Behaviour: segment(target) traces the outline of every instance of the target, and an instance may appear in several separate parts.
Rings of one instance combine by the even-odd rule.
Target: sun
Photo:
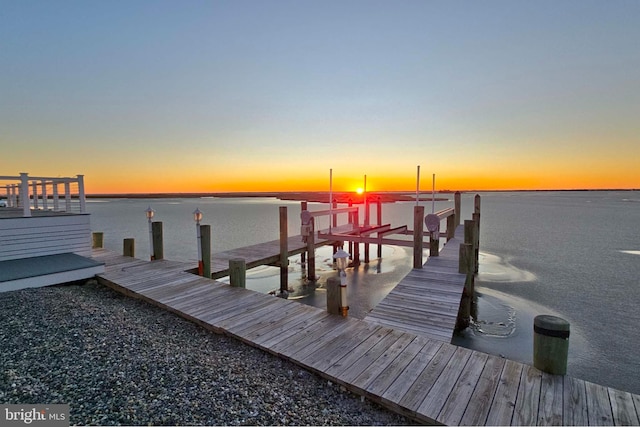
[[[363,194],[364,192],[363,188],[357,188],[356,191],[357,194]]]

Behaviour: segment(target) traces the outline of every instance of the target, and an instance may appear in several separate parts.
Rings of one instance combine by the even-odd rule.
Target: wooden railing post
[[[47,184],[46,180],[42,179],[41,182],[42,192],[42,196],[43,208],[45,211],[48,210],[48,201],[47,188]]]
[[[380,226],[382,225],[382,203],[381,198],[382,197],[378,196],[377,201],[377,225]],[[382,258],[382,245],[380,242],[377,246],[377,256],[379,259]],[[379,232],[378,235],[380,234]]]
[[[237,287],[246,288],[246,263],[244,259],[239,259],[229,259],[229,268],[230,286]]]
[[[203,268],[203,273],[202,277],[211,278],[211,225],[200,225],[201,242],[201,249]]]
[[[20,202],[22,203],[23,213],[23,217],[31,217],[30,200],[28,180],[28,173],[21,173],[20,175],[21,181],[20,190]]]
[[[446,235],[447,242],[455,237],[455,227],[456,229],[455,222],[455,214],[448,217],[447,218],[447,232],[446,230],[447,236]]]
[[[71,208],[71,196],[70,183],[68,179],[64,181],[65,195],[65,211],[69,213],[72,209]]]
[[[77,175],[78,193],[79,200],[80,206],[80,213],[85,213],[86,211],[86,201],[85,196],[84,179],[84,175]]]
[[[59,201],[58,182],[54,180],[52,183],[53,199],[53,208],[56,212],[60,210],[59,205]]]
[[[154,221],[156,222],[152,222],[152,241],[154,260],[160,260],[164,258],[163,249],[163,223],[159,221]]]
[[[135,257],[135,239],[133,238],[126,238],[124,239],[123,240],[123,256],[131,257]]]
[[[423,235],[424,213],[424,206],[414,206],[414,227],[413,236],[414,240],[413,251],[413,268],[422,268],[423,264]]]
[[[279,258],[280,274],[280,291],[279,296],[286,298],[288,294],[288,263],[289,265],[288,256],[288,231],[287,206],[279,206],[279,225],[280,231],[279,235],[280,243],[280,254]]]
[[[34,209],[36,209],[36,211],[39,207],[38,196],[38,186],[36,182],[32,182],[33,203]]]

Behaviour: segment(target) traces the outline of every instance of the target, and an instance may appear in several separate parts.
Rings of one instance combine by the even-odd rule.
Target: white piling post
[[[23,217],[31,217],[30,202],[29,188],[28,179],[28,173],[21,173],[20,176],[21,180],[20,193],[20,201],[22,202],[23,212]]]
[[[36,209],[36,211],[39,207],[38,198],[38,189],[37,182],[34,181],[32,184],[33,192],[33,201],[34,209]]]
[[[64,181],[65,193],[65,208],[66,212],[71,212],[71,198],[70,183],[68,179]]]
[[[42,188],[42,192],[43,208],[45,211],[48,210],[48,199],[47,190],[46,188],[47,184],[46,180],[42,180],[41,184]]]
[[[53,199],[54,211],[59,211],[59,203],[58,182],[54,180],[52,183],[53,189]]]
[[[84,175],[77,175],[78,189],[78,193],[80,205],[80,212],[85,214],[86,210],[85,190],[84,187]]]

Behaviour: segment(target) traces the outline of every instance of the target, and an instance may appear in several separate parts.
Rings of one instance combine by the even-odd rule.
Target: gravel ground
[[[70,285],[0,293],[0,403],[70,403],[71,424],[92,425],[406,425],[409,420],[355,395],[293,364],[231,338],[215,334],[165,311],[140,301],[125,297],[96,283],[84,285]]]

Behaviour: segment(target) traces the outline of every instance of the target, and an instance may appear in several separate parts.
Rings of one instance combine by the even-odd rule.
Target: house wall
[[[91,257],[91,237],[90,214],[73,215],[53,216],[22,218],[6,218],[0,219],[0,261],[65,253],[74,253],[87,257]]]

